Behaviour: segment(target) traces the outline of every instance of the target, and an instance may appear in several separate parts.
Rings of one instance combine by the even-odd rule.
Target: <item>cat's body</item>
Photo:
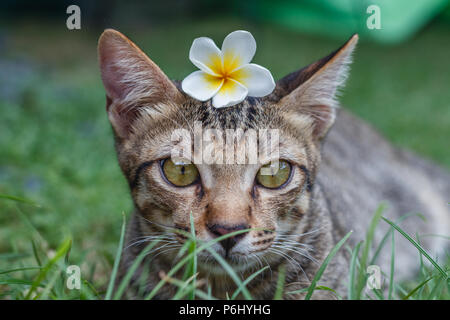
[[[449,212],[445,204],[445,196],[450,194],[450,173],[408,152],[392,146],[369,125],[344,110],[340,110],[335,123],[328,135],[322,151],[322,160],[315,185],[314,207],[305,215],[301,224],[308,225],[307,229],[320,230],[302,239],[302,243],[314,246],[314,250],[310,255],[317,261],[322,261],[334,245],[352,229],[353,233],[349,240],[351,248],[358,242],[364,240],[373,215],[382,203],[386,204],[383,215],[394,221],[406,214],[413,214],[399,224],[411,234],[415,233],[444,235],[448,234]],[[321,284],[337,290],[343,297],[346,293],[344,285],[347,280],[350,256],[342,249],[334,259],[321,280]],[[396,275],[404,279],[417,271],[418,251],[397,233],[396,238]],[[256,288],[250,287],[255,298],[270,299],[274,296],[277,279],[276,267],[254,282]],[[308,282],[295,264],[286,259],[284,263],[288,269],[288,291],[294,291],[305,287]],[[127,244],[147,234],[141,230],[148,224],[136,210],[132,216],[127,235]],[[128,248],[125,253],[122,273],[126,273],[130,265],[145,246],[141,245]],[[390,245],[386,245],[376,263],[384,273],[388,274],[390,270]],[[421,240],[431,252],[436,253],[443,249],[445,240],[435,237]],[[235,288],[231,280],[218,277],[216,285],[224,290],[220,296],[225,297],[225,292],[234,292]],[[304,259],[301,265],[310,280],[318,270],[318,264]],[[156,269],[168,271],[174,266],[171,262],[160,258],[151,262]],[[378,244],[388,229],[388,225],[382,221],[376,230],[374,242]],[[169,299],[174,295],[174,291],[166,290],[156,297],[163,299]],[[332,298],[333,296],[324,291],[317,291],[314,298]],[[152,275],[154,283],[160,280],[160,275],[156,273]],[[286,298],[302,298],[304,294],[286,296]],[[419,213],[426,217],[426,222],[413,213]],[[135,298],[135,292],[131,291],[129,296]]]
[[[194,218],[196,237],[201,241],[208,241],[222,234],[247,227],[252,229],[241,237],[233,237],[233,243],[216,243],[212,248],[226,259],[243,278],[265,265],[271,267],[247,285],[254,298],[270,299],[274,296],[280,265],[286,268],[285,299],[303,298],[304,293],[291,295],[286,292],[306,288],[324,259],[337,242],[350,230],[354,231],[349,241],[352,247],[364,237],[373,214],[383,201],[388,205],[384,215],[393,221],[408,213],[422,213],[427,219],[426,224],[415,215],[406,219],[399,224],[412,234],[449,234],[449,217],[450,175],[443,170],[389,144],[365,123],[343,110],[336,112],[335,92],[337,87],[342,85],[357,37],[353,38],[337,51],[313,64],[280,80],[274,92],[269,97],[257,99],[249,98],[234,107],[215,110],[209,102],[199,102],[183,94],[176,83],[169,81],[159,68],[130,41],[116,31],[107,30],[100,39],[99,52],[103,79],[107,93],[107,109],[115,134],[119,163],[129,183],[135,207],[128,229],[121,269],[124,275],[152,237],[164,235],[160,247],[147,256],[134,275],[127,297],[137,298],[148,293],[175,264],[177,250],[185,239],[172,230],[190,231],[190,215]],[[277,157],[289,163],[289,179],[278,188],[268,188],[256,182],[262,165],[273,160],[270,154],[258,164],[219,164],[195,163],[198,179],[181,188],[168,181],[165,166],[175,145],[187,143],[183,140],[171,141],[173,131],[182,128],[190,135],[199,120],[203,129],[275,129],[280,131],[280,153]],[[234,292],[236,285],[208,253],[199,254],[198,277],[206,282],[215,297],[224,298]],[[350,256],[347,250],[341,249],[328,266],[319,284],[335,289],[344,297]],[[418,257],[413,246],[406,244],[397,234],[396,267],[403,276],[413,271]],[[444,246],[438,237],[423,238],[424,245],[434,254]],[[387,245],[376,262],[388,274],[390,249]],[[167,285],[156,293],[156,298],[165,299],[172,298],[177,287]],[[379,241],[389,225],[381,221],[374,238]],[[316,291],[313,298],[331,298],[327,291]],[[140,293],[138,284],[142,274],[148,275]],[[213,141],[214,151],[224,147]],[[326,136],[334,121],[334,126]]]
[[[450,196],[450,173],[407,151],[391,145],[368,124],[344,110],[340,110],[338,117],[323,146],[321,167],[317,177],[317,185],[321,188],[326,206],[332,220],[335,242],[342,238],[348,231],[353,230],[353,234],[349,239],[352,248],[359,241],[365,240],[372,217],[381,204],[384,204],[383,216],[393,221],[398,221],[399,225],[412,236],[421,235],[448,235],[450,225],[450,211],[446,201]],[[398,233],[395,233],[395,274],[397,280],[406,279],[418,271],[419,254],[416,248]],[[440,237],[424,237],[419,240],[435,256],[442,253],[447,241]],[[391,261],[391,244],[385,246],[375,264],[379,266],[384,274],[389,274]],[[373,235],[377,246],[388,231],[389,224],[381,220]],[[347,271],[344,267],[344,283],[348,283]],[[347,255],[342,265],[345,266],[350,259]],[[445,258],[440,262],[445,262]]]

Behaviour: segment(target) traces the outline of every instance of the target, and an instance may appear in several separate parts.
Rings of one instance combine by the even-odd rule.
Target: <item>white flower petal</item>
[[[248,64],[230,74],[230,77],[235,80],[247,87],[248,91],[248,95],[254,97],[261,97],[265,96],[269,94],[274,90],[275,86],[275,82],[269,70],[259,65],[255,64]]]
[[[214,96],[221,88],[224,81],[222,78],[218,78],[210,75],[202,71],[195,71],[186,77],[182,82],[182,88],[184,92],[196,99],[202,101],[208,100]]]
[[[189,54],[189,58],[193,64],[203,71],[212,75],[218,75],[222,73],[222,58],[220,49],[217,47],[212,39],[205,37],[201,37],[195,39],[192,44]]]
[[[212,102],[213,102],[213,106],[217,108],[221,108],[231,106],[239,103],[243,101],[247,95],[248,91],[246,87],[236,81],[231,79],[227,79],[223,84],[219,91],[214,96]]]
[[[254,56],[256,51],[256,42],[254,38],[251,33],[242,30],[238,30],[231,33],[224,39],[222,46],[222,53],[224,64],[224,69],[230,72],[246,64],[250,63]]]

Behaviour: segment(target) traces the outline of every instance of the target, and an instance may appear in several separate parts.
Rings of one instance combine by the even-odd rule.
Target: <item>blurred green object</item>
[[[357,32],[365,38],[384,43],[395,43],[405,41],[443,10],[450,0],[317,0],[282,0],[278,1],[260,0],[239,1],[235,0],[233,8],[257,19],[274,22],[292,29],[315,34],[332,36],[338,38],[345,38],[352,34]],[[368,7],[375,6],[379,8],[381,29],[368,29],[368,20],[375,12]]]

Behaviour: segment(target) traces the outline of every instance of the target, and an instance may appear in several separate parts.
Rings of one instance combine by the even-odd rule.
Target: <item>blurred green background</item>
[[[100,274],[109,269],[119,236],[122,212],[129,212],[132,205],[125,180],[119,170],[113,146],[113,138],[105,111],[105,96],[97,65],[96,42],[103,29],[110,26],[131,37],[171,78],[182,79],[196,68],[188,60],[188,52],[193,39],[200,36],[210,36],[219,45],[229,32],[239,29],[248,30],[256,37],[258,48],[254,62],[269,68],[277,79],[326,55],[337,48],[354,32],[361,33],[361,41],[355,55],[350,78],[341,98],[342,105],[378,128],[394,144],[411,149],[450,169],[450,29],[448,1],[423,1],[424,6],[407,10],[401,6],[385,7],[386,1],[380,1],[382,30],[367,30],[365,23],[368,15],[361,1],[230,1],[223,3],[208,1],[167,1],[162,2],[24,1],[3,1],[0,5],[0,193],[28,198],[42,206],[36,207],[0,199],[0,258],[15,253],[31,253],[30,237],[49,250],[69,234],[73,237],[72,256],[95,262]],[[66,7],[74,3],[81,7],[81,30],[67,30],[66,25]],[[0,259],[0,265],[13,262],[7,259]]]

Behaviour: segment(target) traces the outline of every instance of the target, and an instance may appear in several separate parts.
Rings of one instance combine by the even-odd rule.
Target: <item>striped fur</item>
[[[187,238],[175,231],[190,231],[190,213],[194,218],[196,237],[204,242],[214,238],[207,226],[212,224],[247,225],[253,228],[232,250],[227,260],[243,278],[265,265],[271,266],[247,286],[255,298],[270,299],[274,294],[280,265],[286,268],[285,299],[301,299],[305,294],[290,295],[286,292],[307,287],[324,258],[339,239],[351,229],[355,231],[350,241],[354,244],[363,238],[371,216],[380,202],[387,200],[390,204],[386,215],[392,219],[417,209],[429,218],[427,224],[413,219],[404,226],[411,232],[448,233],[449,213],[445,202],[450,194],[450,181],[448,173],[411,154],[394,148],[365,123],[338,108],[336,93],[345,81],[358,36],[353,36],[344,46],[323,59],[280,80],[274,92],[266,98],[249,98],[234,107],[215,109],[210,103],[193,100],[182,92],[178,82],[171,82],[157,66],[128,39],[117,31],[107,30],[99,40],[100,65],[107,95],[107,110],[114,131],[119,164],[128,182],[135,208],[130,221],[121,269],[124,274],[147,243],[156,236],[163,236],[164,240],[145,260],[134,276],[127,297],[138,298],[150,291],[176,261],[176,252]],[[280,133],[280,157],[290,162],[294,170],[286,187],[270,190],[254,184],[259,165],[217,164],[197,164],[202,181],[189,187],[180,188],[169,185],[162,176],[159,161],[168,157],[175,143],[171,141],[171,132],[181,128],[193,135],[196,121],[201,121],[203,129],[278,129]],[[209,285],[214,296],[224,298],[235,290],[235,284],[208,253],[199,254],[199,276],[205,287]],[[349,257],[343,249],[328,267],[320,283],[335,289],[345,297],[345,288],[342,281],[346,279]],[[399,240],[398,267],[407,275],[415,251]],[[177,288],[166,284],[155,298],[166,299],[172,297]],[[423,243],[435,252],[442,245],[437,239]],[[379,263],[384,271],[388,270],[388,253],[383,252]],[[137,288],[141,274],[148,274],[142,292]],[[325,291],[317,291],[313,297],[317,299],[331,298]],[[212,247],[220,254],[224,254],[223,248],[218,243]],[[380,239],[383,229],[376,233],[376,239]]]

